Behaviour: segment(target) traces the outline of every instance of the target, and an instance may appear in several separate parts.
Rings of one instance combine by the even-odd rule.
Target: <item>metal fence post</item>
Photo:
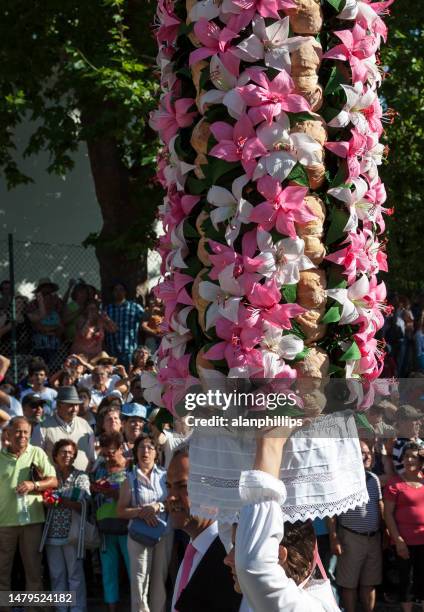
[[[9,276],[11,287],[11,303],[10,307],[11,325],[11,351],[12,371],[13,381],[16,385],[18,381],[17,356],[17,348],[16,325],[16,310],[15,287],[14,246],[13,235],[14,234],[8,233],[9,257]]]

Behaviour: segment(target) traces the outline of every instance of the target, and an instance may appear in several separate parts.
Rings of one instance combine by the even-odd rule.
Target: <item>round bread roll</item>
[[[314,112],[318,111],[321,107],[323,103],[324,94],[323,89],[318,83],[316,77],[300,77],[296,83],[295,91],[306,99],[310,106],[310,110]]]
[[[294,367],[298,373],[298,377],[302,379],[321,379],[327,376],[329,368],[329,358],[326,352],[321,348],[313,346],[310,349],[304,360],[297,362]]]
[[[305,244],[304,253],[315,265],[319,265],[323,260],[326,254],[326,249],[324,245],[319,237],[315,235],[308,235],[306,236],[302,236]]]
[[[199,284],[205,280],[204,276],[208,274],[208,270],[205,268],[199,272],[194,280],[192,288],[192,297],[194,305],[198,312],[198,318],[199,324],[205,334],[206,328],[206,321],[205,316],[207,307],[209,306],[210,302],[201,297],[199,291]]]
[[[321,227],[321,233],[322,231],[322,227],[325,220],[326,214],[326,210],[324,202],[315,194],[308,194],[304,199],[306,204],[308,208],[315,217],[315,219],[307,223],[303,224],[295,224],[296,230],[299,236],[309,235],[312,234],[318,233],[309,228]]]
[[[204,210],[202,210],[198,216],[195,223],[196,228],[200,235],[203,237],[205,236],[205,233],[202,227],[202,224],[209,218],[209,214]]]
[[[199,154],[207,154],[208,141],[210,134],[210,124],[203,118],[197,123],[193,129],[192,134],[190,139],[190,143],[194,150]]]
[[[297,78],[308,76],[317,76],[317,71],[322,59],[322,48],[319,42],[311,37],[310,38],[306,38],[304,42],[290,53],[291,63],[291,76],[296,83]]]
[[[197,254],[198,258],[204,266],[211,267],[211,262],[209,257],[209,253],[205,248],[208,243],[208,239],[204,237],[201,237],[198,244],[197,250]]]
[[[318,309],[309,309],[297,317],[296,320],[305,336],[306,336],[304,342],[306,346],[313,344],[324,337],[327,331],[327,325],[320,323],[319,322],[325,311],[325,306]]]
[[[325,304],[327,299],[326,292],[327,283],[325,271],[318,269],[300,271],[300,278],[297,287],[297,302],[305,308],[312,309],[316,309]]]
[[[294,0],[297,6],[295,9],[286,9],[290,19],[290,25],[293,32],[297,34],[314,35],[319,33],[322,27],[323,21],[323,16],[320,3],[320,0]]]
[[[306,134],[318,142],[322,147],[327,141],[327,135],[326,124],[323,118],[317,116],[317,118],[312,120],[307,120],[296,123],[291,129],[291,132],[296,133],[302,132]]]
[[[325,167],[323,163],[315,165],[306,167],[306,171],[308,178],[309,185],[310,189],[315,190],[319,188],[324,183],[325,177]]]

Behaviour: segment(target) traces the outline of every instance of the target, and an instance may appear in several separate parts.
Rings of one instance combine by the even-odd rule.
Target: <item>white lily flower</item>
[[[171,271],[176,268],[186,268],[188,267],[184,261],[184,258],[188,255],[189,251],[185,239],[183,231],[184,221],[183,221],[171,231],[171,245],[172,249],[166,259],[166,266],[168,271]]]
[[[374,141],[376,143],[363,154],[360,164],[360,168],[361,174],[366,174],[370,181],[371,187],[378,179],[378,166],[381,165],[385,149],[384,145],[378,142],[378,138],[377,134],[371,134],[370,136]]]
[[[210,188],[207,195],[207,199],[209,203],[218,207],[209,214],[213,225],[218,231],[218,224],[229,219],[229,223],[225,231],[225,235],[228,245],[231,246],[240,233],[241,225],[249,223],[249,219],[253,206],[246,200],[242,196],[243,187],[250,181],[246,175],[242,175],[233,181],[231,191],[219,186],[214,186]]]
[[[346,0],[343,10],[338,14],[337,18],[344,20],[354,20],[357,22],[362,21],[366,23],[368,29],[372,29],[373,25],[379,17],[372,5],[360,0]]]
[[[180,160],[175,150],[175,143],[177,136],[174,136],[169,143],[169,164],[164,169],[164,175],[168,187],[175,183],[179,191],[184,191],[184,187],[186,179],[186,175],[192,170],[194,170],[196,166]]]
[[[260,253],[254,260],[263,262],[258,268],[257,272],[268,278],[274,278],[279,286],[298,283],[300,278],[300,271],[310,269],[315,267],[311,260],[304,253],[304,240],[298,237],[294,239],[290,238],[283,239],[274,244],[271,234],[262,229],[258,228],[257,233],[257,242]]]
[[[269,125],[265,122],[258,127],[257,132],[257,136],[270,153],[260,158],[253,175],[254,181],[268,173],[271,176],[281,182],[286,179],[297,162],[307,166],[319,165],[322,161],[322,148],[320,144],[311,137],[303,133],[290,133],[290,123],[286,113],[281,113],[278,119]]]
[[[237,47],[237,54],[243,61],[254,62],[260,60],[264,60],[265,65],[281,71],[286,70],[289,74],[291,69],[290,53],[304,43],[309,38],[300,36],[288,38],[289,32],[289,16],[283,19],[275,22],[267,27],[263,17],[256,15],[252,23],[253,34],[241,42]]]
[[[291,360],[304,349],[304,341],[294,334],[283,335],[283,330],[270,324],[264,323],[264,336],[260,344],[262,351],[264,374],[264,378],[274,378],[283,368],[285,364],[282,360],[286,359]]]
[[[220,10],[219,3],[214,0],[201,0],[196,2],[190,10],[188,15],[191,22],[195,22],[202,18],[209,20],[207,21],[217,18],[220,14]]]
[[[364,92],[363,84],[359,82],[353,86],[345,85],[341,85],[345,92],[347,100],[343,108],[338,115],[327,124],[332,127],[345,127],[351,122],[361,133],[365,134],[369,133],[369,128],[367,119],[362,111],[370,107],[376,99],[377,95],[375,91],[370,89]]]
[[[327,296],[331,297],[342,305],[342,311],[339,325],[350,324],[357,320],[362,314],[366,314],[368,311],[368,305],[363,298],[369,293],[369,281],[366,275],[362,275],[357,281],[347,288],[327,289]]]
[[[345,203],[350,215],[348,221],[343,230],[346,232],[356,231],[359,219],[364,220],[370,220],[370,211],[373,207],[373,204],[364,198],[365,195],[368,191],[368,184],[361,178],[360,177],[352,179],[353,191],[348,187],[338,187],[327,190],[329,194]]]
[[[148,403],[152,403],[160,407],[164,407],[164,404],[162,400],[162,394],[164,389],[164,385],[158,379],[157,374],[147,371],[143,371],[140,376],[140,383],[144,390],[143,394],[145,399]],[[166,362],[166,358],[160,361],[160,367],[165,367]]]
[[[200,112],[204,114],[206,105],[211,104],[225,104],[231,117],[238,119],[246,112],[246,104],[236,88],[244,86],[249,82],[250,78],[245,71],[237,78],[228,71],[217,55],[211,57],[210,66],[210,79],[217,89],[213,89],[209,90],[202,95],[200,99]]]
[[[222,316],[236,324],[238,323],[238,317],[239,305],[244,294],[244,290],[234,276],[234,270],[235,264],[231,264],[222,270],[218,277],[219,285],[208,281],[202,281],[199,285],[199,293],[201,297],[211,303],[206,312],[206,330],[214,326],[219,316]]]
[[[187,343],[193,338],[190,330],[187,326],[187,316],[193,310],[192,306],[187,306],[171,316],[170,326],[173,331],[166,333],[162,339],[161,347],[165,350],[169,350],[176,359],[184,356]]]

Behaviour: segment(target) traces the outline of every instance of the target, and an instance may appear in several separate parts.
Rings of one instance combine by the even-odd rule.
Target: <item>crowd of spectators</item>
[[[147,313],[138,303],[127,300],[125,287],[119,282],[113,289],[113,302],[103,308],[94,289],[82,283],[69,287],[69,296],[57,297],[57,286],[45,279],[38,284],[36,300],[25,305],[25,315],[32,324],[34,349],[25,374],[16,386],[8,376],[9,358],[0,356],[0,425],[1,433],[0,470],[0,591],[15,588],[31,590],[74,591],[78,596],[73,612],[87,611],[87,592],[94,574],[100,577],[104,601],[110,612],[122,610],[122,581],[129,580],[132,611],[159,612],[194,610],[189,600],[184,569],[177,570],[189,539],[201,538],[205,550],[213,545],[214,571],[225,589],[225,573],[233,562],[215,542],[219,530],[215,521],[203,521],[191,515],[187,494],[189,429],[178,419],[173,420],[167,412],[145,401],[140,377],[144,371],[155,370],[155,354],[160,336],[161,303],[151,298]],[[365,612],[374,610],[377,598],[400,601],[405,612],[412,610],[412,601],[424,601],[423,581],[424,563],[424,443],[422,403],[393,397],[374,401],[365,418],[367,427],[359,430],[369,503],[339,516],[313,522],[321,556],[345,611],[353,612],[359,599]],[[167,527],[154,547],[129,536],[128,529],[138,518],[153,529],[163,522]],[[288,556],[293,559],[292,578],[299,574],[299,558],[289,546],[297,546],[287,527]],[[393,311],[393,316],[401,319],[413,340],[415,316]],[[211,592],[205,610],[220,611],[221,595]],[[387,330],[400,326],[394,321],[387,323],[386,338],[394,355],[395,339]],[[226,594],[230,611],[241,605],[231,588]],[[88,543],[90,526],[99,528]],[[200,564],[199,547],[193,561]],[[306,532],[296,526],[292,534]]]

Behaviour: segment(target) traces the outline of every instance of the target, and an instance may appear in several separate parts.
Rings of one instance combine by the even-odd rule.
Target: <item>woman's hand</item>
[[[409,559],[409,550],[407,544],[402,540],[404,539],[399,538],[395,543],[397,555],[403,559]]]
[[[142,506],[138,513],[138,517],[146,522],[149,526],[154,527],[158,525],[158,521],[156,517],[157,504],[153,503],[154,504],[149,504]]]
[[[332,554],[338,556],[340,556],[343,552],[341,544],[339,539],[338,538],[337,533],[332,533],[329,535],[330,541],[330,549]]]

